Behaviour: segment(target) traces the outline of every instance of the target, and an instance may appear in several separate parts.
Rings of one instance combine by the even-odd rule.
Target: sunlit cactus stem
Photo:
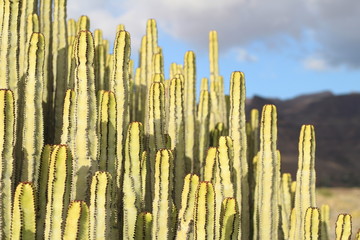
[[[36,211],[35,194],[33,184],[29,182],[20,182],[16,189],[14,197],[13,209],[13,213],[11,227],[11,237],[8,239],[16,240],[27,239],[32,240],[36,240]]]
[[[63,236],[63,240],[70,240],[74,239],[81,240],[88,240],[89,238],[89,210],[87,204],[83,201],[74,201],[69,204],[67,215],[65,227]]]
[[[351,215],[347,214],[340,214],[337,219],[336,224],[335,232],[336,234],[336,240],[350,240],[352,233],[352,219]]]
[[[152,214],[148,212],[142,212],[138,214],[136,222],[136,225],[134,237],[135,240],[150,240],[152,239],[151,235],[153,218],[152,219]]]
[[[203,175],[203,170],[205,158],[206,151],[209,146],[209,136],[208,138],[209,130],[210,110],[211,108],[210,95],[208,91],[201,91],[200,94],[200,98],[197,115],[197,123],[199,134],[198,154],[198,158],[196,160],[194,159],[192,167],[192,172],[194,173]]]
[[[321,240],[328,240],[329,238],[330,216],[330,209],[329,205],[325,204],[323,204],[320,209],[321,211]]]
[[[112,203],[111,198],[112,183],[112,179],[111,175],[107,172],[97,171],[92,179],[91,186],[90,203],[89,212],[90,216],[89,229],[90,240],[101,239],[111,239],[112,227],[111,222],[112,214],[114,214],[111,208]]]
[[[220,228],[219,233],[220,231],[219,239],[224,240],[236,240],[238,239],[239,229],[239,218],[240,216],[238,211],[236,199],[232,198],[225,198],[222,203],[221,208],[220,225],[217,227]]]
[[[173,177],[173,157],[171,151],[166,149],[161,149],[156,153],[155,166],[155,172],[154,176],[155,180],[154,185],[154,197],[152,206],[153,212],[152,239],[156,239],[161,240],[171,239],[172,234],[171,229],[172,223],[171,219],[172,211],[172,199]]]
[[[44,73],[43,69],[44,63],[44,36],[40,33],[34,33],[31,35],[30,44],[28,50],[28,62],[25,80],[24,95],[24,104],[22,145],[23,159],[21,180],[26,181],[31,181],[37,186],[41,153],[43,146],[44,138],[42,97],[43,87],[43,77]]]
[[[321,232],[320,210],[318,208],[310,207],[306,210],[304,221],[304,235],[303,239],[308,240],[320,240]]]
[[[10,239],[11,213],[11,208],[13,196],[14,178],[14,166],[15,164],[14,159],[15,133],[15,102],[13,93],[11,90],[1,89],[0,92],[0,157],[0,185],[1,189],[0,194],[0,239]]]

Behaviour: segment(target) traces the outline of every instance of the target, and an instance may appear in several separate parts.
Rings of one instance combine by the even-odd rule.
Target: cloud
[[[328,70],[329,68],[329,67],[326,61],[323,59],[315,57],[308,57],[310,58],[306,58],[303,62],[305,68],[310,70],[321,71]]]
[[[245,49],[241,48],[237,48],[236,50],[235,48],[236,58],[239,62],[255,62],[259,59],[254,55],[249,54],[249,52]]]
[[[74,7],[70,6],[69,11],[76,12],[80,9],[96,20],[97,25],[107,28],[106,34],[111,34],[110,25],[115,32],[116,24],[123,23],[132,35],[132,39],[139,45],[141,37],[145,32],[146,19],[155,18],[162,30],[174,37],[200,48],[207,49],[208,34],[209,30],[217,30],[222,51],[238,47],[243,48],[255,42],[260,42],[269,48],[280,49],[287,43],[282,40],[284,36],[294,39],[300,47],[303,43],[304,32],[309,30],[313,32],[314,39],[320,47],[314,53],[322,59],[326,59],[327,64],[333,66],[344,65],[355,68],[360,68],[360,35],[357,29],[360,21],[360,1],[356,0],[274,0],[270,1],[258,0],[171,0],[109,0],[105,1],[91,0],[70,0],[69,5],[77,5]]]

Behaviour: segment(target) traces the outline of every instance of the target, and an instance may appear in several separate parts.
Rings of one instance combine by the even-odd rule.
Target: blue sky
[[[90,16],[92,30],[99,28],[103,30],[105,38],[113,42],[117,24],[123,23],[132,36],[132,58],[137,62],[140,40],[145,32],[146,21],[150,18],[156,19],[159,31],[159,44],[163,49],[166,72],[172,62],[182,63],[185,51],[194,50],[197,58],[197,80],[209,76],[208,45],[208,31],[213,30],[218,31],[219,41],[219,64],[220,74],[225,78],[225,92],[229,91],[229,78],[232,71],[243,71],[246,77],[247,97],[256,95],[286,99],[299,95],[329,90],[337,94],[341,94],[360,91],[360,7],[360,1],[355,0],[227,0],[68,0],[68,17],[77,19],[81,14]]]

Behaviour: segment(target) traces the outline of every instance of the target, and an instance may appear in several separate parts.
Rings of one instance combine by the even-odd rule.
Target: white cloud
[[[259,59],[254,55],[252,55],[245,49],[241,48],[237,48],[236,50],[235,48],[236,55],[236,59],[240,62],[255,62]]]
[[[325,60],[320,58],[314,57],[310,57],[306,59],[303,62],[305,68],[310,70],[321,71],[328,70],[329,68],[329,67]]]
[[[311,30],[314,34],[314,40],[322,47],[315,53],[331,65],[335,66],[344,64],[353,67],[360,67],[360,35],[357,29],[360,21],[360,0],[274,0],[270,1],[256,0],[151,0],[107,0],[103,1],[93,0],[69,0],[69,15],[78,14],[81,8],[81,14],[88,14],[93,21],[91,25],[100,27],[105,30],[105,35],[113,38],[116,25],[123,22],[131,34],[134,43],[139,46],[141,37],[145,32],[146,19],[155,18],[162,29],[172,36],[204,49],[207,48],[208,34],[209,30],[218,30],[222,51],[236,47],[243,47],[256,41],[260,41],[270,48],[282,48],[284,43],[281,39],[285,36],[290,37],[302,45],[304,31]]]

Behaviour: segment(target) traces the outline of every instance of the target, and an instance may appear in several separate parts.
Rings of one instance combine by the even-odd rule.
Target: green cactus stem
[[[112,236],[111,222],[113,211],[111,210],[112,200],[111,202],[112,179],[111,175],[107,172],[97,171],[92,179],[91,188],[89,214],[90,214],[89,231],[90,240],[101,239],[111,239],[110,236]]]
[[[197,115],[197,124],[199,133],[198,158],[196,161],[194,160],[192,168],[192,172],[198,174],[203,175],[203,170],[205,158],[206,151],[209,146],[209,136],[208,138],[209,130],[210,112],[212,103],[210,101],[210,95],[208,91],[201,91],[200,93],[200,97]]]
[[[323,204],[320,209],[321,213],[321,240],[328,240],[329,238],[330,214],[330,210],[329,205],[325,204]]]
[[[38,179],[40,158],[44,140],[43,129],[43,112],[42,103],[43,81],[43,77],[44,73],[43,69],[44,63],[44,36],[40,33],[33,33],[31,37],[30,44],[28,51],[28,62],[25,80],[24,95],[23,125],[22,144],[23,159],[22,170],[22,181],[31,181],[37,186]]]
[[[240,223],[240,233],[241,239],[246,240],[250,238],[249,233],[250,226],[249,199],[249,187],[248,174],[247,149],[246,123],[245,114],[245,78],[243,72],[233,72],[231,76],[230,87],[230,102],[229,125],[229,136],[233,139],[234,153],[234,164],[233,162],[235,179],[234,183],[236,191],[235,196],[238,202],[239,211],[241,216]]]
[[[352,219],[351,215],[347,214],[340,214],[337,219],[336,224],[335,232],[336,234],[336,240],[350,240],[352,232]]]
[[[36,211],[35,194],[33,184],[29,182],[20,182],[15,191],[13,209],[13,213],[11,227],[11,235],[10,239],[18,240],[23,239],[35,240],[36,236]]]
[[[304,238],[302,239],[309,240],[320,240],[321,230],[321,226],[320,228],[321,223],[320,218],[320,211],[318,208],[310,207],[306,210],[304,221]]]
[[[207,239],[216,239],[215,232],[216,232],[215,213],[216,206],[215,199],[216,199],[214,190],[213,185],[211,182],[204,181],[199,183],[196,195],[196,200],[194,210],[194,240]]]
[[[151,234],[152,230],[152,226],[153,220],[152,214],[148,212],[142,212],[138,214],[136,222],[135,234],[134,239],[137,240],[151,240],[152,238]]]
[[[154,194],[153,203],[152,207],[153,211],[152,238],[155,239],[171,239],[172,231],[171,233],[172,220],[171,222],[172,210],[172,199],[173,177],[173,156],[171,151],[166,149],[161,149],[156,153],[155,164],[155,171]]]
[[[48,178],[47,195],[46,216],[45,220],[45,224],[44,239],[61,239],[62,234],[64,225],[64,220],[66,216],[66,208],[70,201],[70,190],[72,170],[72,164],[71,166],[72,158],[69,149],[66,145],[55,145],[51,154],[50,158]]]
[[[1,112],[0,117],[0,121],[2,124],[0,126],[0,183],[1,187],[0,196],[0,239],[10,239],[11,219],[11,208],[13,195],[14,175],[14,167],[15,163],[14,159],[15,135],[15,102],[13,93],[11,90],[1,89],[0,92],[0,108]]]
[[[65,227],[63,236],[62,240],[70,240],[74,239],[81,240],[88,240],[89,238],[89,209],[87,205],[84,201],[72,201],[69,205],[67,214]]]

